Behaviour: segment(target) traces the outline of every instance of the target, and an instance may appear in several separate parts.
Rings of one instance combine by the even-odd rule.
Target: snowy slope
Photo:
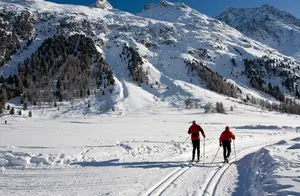
[[[246,35],[254,39],[272,47],[283,53],[287,55],[299,57],[300,53],[300,19],[295,17],[289,13],[280,10],[269,5],[263,5],[258,8],[230,8],[226,9],[223,13],[218,16],[217,19],[224,22],[229,25],[237,29]]]
[[[17,72],[17,65],[37,49],[45,38],[50,37],[57,33],[57,28],[66,35],[71,35],[76,33],[85,34],[92,37],[101,53],[112,68],[115,75],[116,84],[112,96],[96,97],[91,100],[95,110],[99,109],[100,105],[108,105],[110,109],[115,108],[121,113],[133,111],[147,107],[161,107],[162,105],[182,107],[187,98],[200,98],[202,106],[209,101],[214,102],[220,100],[212,100],[204,98],[204,94],[215,94],[205,89],[204,85],[195,72],[190,72],[186,65],[185,60],[200,62],[238,86],[242,91],[241,99],[249,94],[255,97],[270,99],[270,97],[258,91],[252,89],[249,84],[249,79],[243,74],[244,68],[243,59],[259,58],[265,56],[285,61],[289,60],[294,63],[287,70],[299,67],[298,60],[288,57],[269,47],[245,36],[238,31],[217,20],[213,19],[198,12],[181,3],[171,3],[164,1],[146,7],[138,16],[118,10],[69,5],[60,5],[44,1],[1,1],[0,5],[2,9],[14,11],[28,10],[36,17],[35,30],[35,37],[32,44],[26,50],[21,48],[1,70],[5,76]],[[137,50],[143,61],[143,69],[148,75],[149,85],[143,84],[139,87],[133,81],[127,68],[128,64],[128,59],[121,55],[125,44]],[[266,79],[274,85],[281,85],[281,79],[277,75]],[[232,65],[231,59],[235,58],[237,66]],[[84,26],[88,21],[90,28]],[[297,68],[295,76],[299,75]],[[283,91],[289,93],[283,86]],[[86,109],[80,113],[87,113]]]

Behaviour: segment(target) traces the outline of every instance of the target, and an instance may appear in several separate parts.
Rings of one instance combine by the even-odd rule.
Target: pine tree
[[[32,112],[30,110],[28,113],[29,118],[30,117],[32,117]]]
[[[217,102],[216,105],[216,109],[217,113],[220,113],[225,114],[225,110],[222,102]]]
[[[269,81],[268,86],[269,91],[273,91],[273,88],[271,83]]]
[[[18,112],[18,115],[22,115],[22,111],[20,109]]]
[[[296,88],[296,95],[299,99],[300,98],[300,94],[298,88]]]
[[[24,104],[24,96],[21,96],[20,99],[20,103],[23,104]]]
[[[220,112],[219,107],[219,102],[216,102],[216,106],[215,106],[217,113],[220,113],[219,110]]]
[[[210,102],[206,104],[205,109],[205,113],[211,113],[212,112],[212,108],[213,108],[212,104]]]
[[[222,102],[220,102],[220,113],[225,114],[225,110],[224,106]]]
[[[237,66],[236,62],[234,58],[232,58],[231,61],[232,65],[236,67]]]
[[[15,114],[15,110],[14,107],[11,107],[10,111],[10,115],[14,115]]]
[[[6,101],[7,103],[7,96],[6,89],[5,88],[1,88],[1,91],[0,98],[1,105],[4,109],[5,106]]]
[[[1,75],[0,78],[0,83],[4,83],[5,81],[5,79],[3,75]]]
[[[23,110],[26,111],[27,109],[27,103],[25,101],[23,105]]]

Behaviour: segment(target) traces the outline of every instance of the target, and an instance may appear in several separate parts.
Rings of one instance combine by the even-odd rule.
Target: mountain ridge
[[[206,101],[202,94],[210,94],[209,90],[231,97],[247,100],[252,97],[273,100],[264,93],[270,94],[277,99],[282,99],[282,94],[286,93],[294,97],[297,92],[299,81],[299,61],[281,53],[244,35],[235,29],[215,19],[209,17],[181,3],[169,3],[165,1],[160,2],[157,6],[153,6],[136,15],[114,9],[106,9],[83,6],[62,5],[46,2],[35,1],[30,3],[18,3],[18,8],[29,14],[25,22],[29,28],[11,29],[14,21],[18,20],[6,18],[7,13],[16,11],[16,4],[0,2],[0,10],[4,15],[3,19],[12,26],[5,28],[3,32],[24,32],[34,37],[19,38],[23,34],[17,35],[15,50],[11,50],[10,47],[4,48],[6,54],[12,54],[4,58],[4,65],[0,69],[1,73],[7,78],[10,74],[12,78],[20,71],[20,63],[25,69],[33,62],[32,55],[39,57],[39,51],[54,61],[62,60],[68,71],[70,62],[78,62],[82,57],[87,67],[94,68],[94,62],[98,62],[113,73],[113,84],[106,82],[108,76],[106,72],[91,72],[92,83],[85,87],[86,92],[73,92],[75,96],[81,97],[92,94],[94,98],[84,97],[93,105],[101,105],[101,108],[123,108],[127,111],[136,107],[135,103],[141,102],[140,107],[148,107],[162,103],[172,106],[184,105],[186,99],[199,97],[203,98],[203,105]],[[46,52],[50,49],[44,42],[53,43],[51,50],[55,51],[59,42],[55,41],[60,34],[66,37],[65,44],[69,40],[77,48],[83,47],[87,44],[93,44],[101,55],[96,58],[97,52],[93,52],[81,55],[81,50],[65,51],[65,58],[60,58],[59,54]],[[46,74],[55,85],[51,91],[58,92],[52,96],[54,101],[60,97],[70,99],[65,95],[65,91],[70,92],[67,85],[58,84],[59,78],[61,83],[68,82],[68,77],[61,75],[62,68],[56,67],[59,73],[42,72],[37,74]],[[24,77],[16,76],[23,83],[28,81]],[[21,87],[18,92],[25,88],[27,93],[31,88]],[[36,88],[36,83],[30,82],[32,88]],[[90,39],[81,38],[80,34]],[[41,62],[43,64],[52,65],[47,62]],[[20,20],[20,26],[25,21]],[[40,48],[43,43],[46,48]],[[98,84],[97,90],[93,85]],[[167,15],[160,15],[163,11]],[[193,91],[187,89],[192,87]],[[76,58],[71,57],[67,55],[72,55]],[[65,63],[64,59],[69,59]],[[250,64],[254,68],[249,68]],[[11,85],[12,89],[15,81]],[[77,43],[73,42],[77,39]]]
[[[254,39],[272,47],[287,55],[299,57],[300,45],[300,19],[287,12],[278,9],[272,6],[265,4],[260,7],[256,8],[228,8],[215,19],[217,19],[224,22],[232,27],[237,29],[246,35]]]

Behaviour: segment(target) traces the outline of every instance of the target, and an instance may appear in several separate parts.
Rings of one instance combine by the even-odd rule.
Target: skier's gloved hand
[[[222,145],[223,144],[219,144],[220,148]]]

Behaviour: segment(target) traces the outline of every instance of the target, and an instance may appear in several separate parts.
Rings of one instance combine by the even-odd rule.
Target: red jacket
[[[201,132],[201,133],[204,138],[206,137],[204,132],[202,128],[197,124],[196,123],[192,125],[191,125],[188,131],[188,134],[191,134],[191,140],[200,140],[200,136],[199,132]]]
[[[235,135],[231,132],[229,127],[227,126],[226,128],[222,133],[220,137],[220,144],[222,144],[222,141],[231,141],[231,139],[235,140]]]

